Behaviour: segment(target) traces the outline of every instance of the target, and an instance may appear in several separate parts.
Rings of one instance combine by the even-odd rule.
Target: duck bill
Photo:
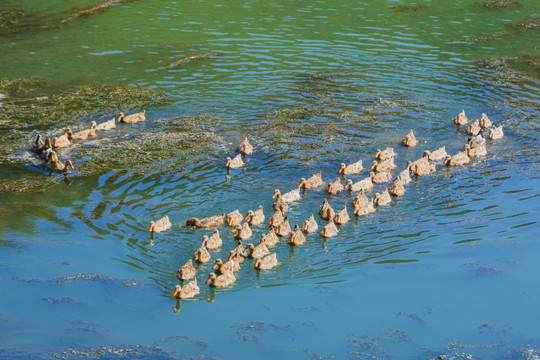
[[[211,276],[209,276],[206,281],[205,283],[208,284],[211,282]]]
[[[213,266],[212,268],[213,270],[217,270],[218,266],[218,265],[217,261]]]
[[[227,260],[228,261],[232,260],[233,256],[233,254],[230,254]]]
[[[300,181],[299,186],[298,184],[298,188],[300,188],[304,185],[304,181]]]
[[[173,293],[172,294],[173,297],[176,297],[179,291],[177,290],[179,289],[175,289]]]
[[[237,230],[236,226],[235,228],[231,229],[231,233],[235,233]]]
[[[341,166],[338,170],[338,174],[342,174],[344,170],[343,166],[342,168]]]
[[[325,236],[326,238],[327,232],[326,228],[323,228],[321,232],[321,234],[324,238]]]
[[[276,192],[272,195],[272,199],[273,199],[277,196],[277,192]]]
[[[227,160],[226,164],[225,165],[228,169],[230,166],[231,160]]]
[[[154,224],[150,224],[149,228],[149,232],[152,232],[154,227]]]

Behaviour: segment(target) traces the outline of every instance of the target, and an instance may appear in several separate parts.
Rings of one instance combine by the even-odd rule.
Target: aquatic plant
[[[427,8],[428,6],[429,5],[417,4],[400,4],[394,7],[394,8],[400,11],[416,11],[420,9]]]
[[[518,2],[514,1],[498,0],[492,0],[488,1],[481,1],[474,3],[478,6],[493,9],[497,9],[511,7],[515,7],[520,6],[522,5]]]
[[[166,66],[158,68],[158,70],[169,69],[185,64],[187,62],[197,60],[201,60],[206,59],[211,57],[220,56],[224,54],[220,52],[206,52],[204,53],[200,53],[187,56],[175,61],[171,63]]]
[[[126,3],[134,0],[106,0],[108,1],[103,1],[88,7],[84,8],[76,8],[72,9],[70,15],[64,18],[56,25],[53,27],[58,27],[66,23],[70,22],[79,17],[84,16],[88,16],[93,15],[97,13],[109,10],[113,6],[122,3]]]
[[[522,30],[540,29],[540,15],[533,15],[519,22],[505,25],[506,26]]]
[[[0,33],[8,31],[12,29],[16,25],[26,16],[27,16],[27,12],[23,10],[19,9],[0,9]]]

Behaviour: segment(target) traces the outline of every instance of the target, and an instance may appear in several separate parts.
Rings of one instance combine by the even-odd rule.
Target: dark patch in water
[[[534,15],[517,23],[507,24],[505,26],[516,28],[522,30],[540,29],[540,15]]]
[[[423,325],[426,324],[425,318],[415,313],[401,312],[399,312],[396,316],[408,318],[413,320]]]
[[[64,24],[72,21],[80,17],[85,17],[109,10],[113,6],[118,4],[131,2],[134,0],[106,0],[108,1],[103,1],[90,6],[85,8],[76,8],[72,9],[70,15],[61,20],[59,24],[58,24],[53,27],[59,27]]]
[[[190,343],[191,344],[196,345],[202,348],[208,348],[210,344],[206,341],[195,337],[180,335],[181,336],[171,336],[163,337],[158,340],[158,342],[162,342],[181,341],[186,341]]]
[[[238,324],[237,328],[238,340],[245,342],[251,341],[259,343],[262,342],[262,337],[264,333],[279,333],[290,330],[291,325],[278,325],[273,323],[269,323],[261,321],[250,321],[252,322]]]
[[[84,302],[80,299],[74,298],[66,296],[62,296],[64,297],[57,297],[47,298],[43,298],[44,301],[50,303],[56,304],[63,303],[81,304]]]
[[[474,3],[478,6],[493,9],[497,9],[504,8],[521,6],[522,5],[518,2],[514,1],[498,0],[493,0],[489,1],[481,1]]]
[[[418,4],[401,4],[394,7],[392,7],[396,9],[403,12],[406,11],[416,11],[420,9],[426,8],[430,7],[428,5]]]
[[[102,360],[113,359],[144,359],[171,360],[184,359],[186,358],[159,347],[154,347],[139,345],[104,345],[100,347],[92,347],[70,348],[60,352],[55,353],[49,358],[52,359],[73,360],[77,359],[98,359]],[[201,357],[202,360],[207,357]]]
[[[465,267],[470,271],[478,275],[492,275],[500,272],[500,270],[494,267],[489,265],[485,265],[478,262],[469,262],[463,265]]]
[[[512,335],[509,329],[495,325],[491,320],[490,322],[483,324],[482,325],[478,327],[479,332],[484,333],[493,333],[499,336],[508,337],[512,337]]]
[[[0,33],[14,30],[13,27],[20,23],[23,18],[27,16],[27,12],[23,10],[19,9],[0,9]]]

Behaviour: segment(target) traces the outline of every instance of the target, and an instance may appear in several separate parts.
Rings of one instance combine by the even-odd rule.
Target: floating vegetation
[[[109,10],[113,6],[122,3],[126,3],[134,0],[108,0],[106,1],[100,2],[91,6],[84,8],[76,8],[72,9],[70,15],[60,21],[61,22],[54,27],[58,27],[64,24],[70,22],[79,17],[84,16],[88,16],[93,15],[97,13]]]
[[[485,75],[498,82],[506,85],[519,84],[525,82],[530,82],[536,80],[526,73],[527,72],[517,70],[520,67],[525,67],[533,72],[538,72],[540,68],[538,61],[527,55],[517,57],[503,57],[484,60],[479,64],[484,68],[491,71]]]
[[[497,9],[504,8],[521,6],[522,5],[518,2],[514,1],[494,0],[490,0],[492,1],[482,1],[474,3],[478,6],[493,9]]]
[[[519,22],[510,24],[506,24],[506,26],[522,30],[539,29],[540,27],[540,15],[535,15]]]
[[[55,297],[43,298],[44,301],[50,303],[56,304],[63,303],[81,304],[84,302],[80,299],[66,296],[61,296],[63,297]]]
[[[242,323],[237,326],[237,332],[239,340],[245,341],[249,341],[262,342],[262,337],[258,334],[269,332],[275,333],[277,332],[281,332],[285,330],[290,330],[291,325],[279,325],[271,323],[260,321],[253,321],[246,323]]]
[[[54,353],[49,359],[73,360],[86,359],[92,360],[113,359],[145,359],[168,360],[177,360],[185,358],[158,347],[154,347],[139,345],[105,345],[98,347],[93,347],[69,348],[61,352]],[[202,356],[200,359],[204,359]]]
[[[400,11],[416,11],[420,9],[427,8],[428,6],[429,5],[417,4],[401,4],[394,7],[392,7]]]
[[[0,33],[5,32],[10,30],[19,23],[23,18],[27,16],[27,12],[23,10],[17,9],[0,9]]]
[[[173,62],[166,66],[158,68],[158,70],[169,69],[185,64],[185,63],[190,61],[207,59],[208,58],[217,56],[221,56],[224,54],[220,52],[205,52],[207,53],[203,53],[195,54],[185,57]]]
[[[469,42],[485,42],[491,40],[497,39],[509,34],[513,34],[516,32],[509,30],[505,31],[500,31],[489,33],[489,34],[471,38],[467,38],[462,41]]]

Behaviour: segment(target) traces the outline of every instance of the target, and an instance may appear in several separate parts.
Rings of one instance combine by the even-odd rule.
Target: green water
[[[169,100],[78,109],[75,116],[20,121],[0,110],[0,134],[6,155],[0,163],[0,279],[3,291],[0,300],[0,358],[118,358],[120,350],[142,358],[244,358],[429,359],[433,358],[530,359],[540,356],[539,326],[535,316],[540,302],[538,199],[540,182],[539,121],[539,28],[525,30],[504,26],[540,16],[540,2],[528,0],[515,7],[488,10],[470,1],[428,1],[415,10],[400,11],[400,2],[300,1],[264,2],[194,2],[139,0],[112,6],[110,10],[59,24],[73,8],[90,6],[93,2],[73,1],[58,3],[3,1],[2,7],[28,10],[28,21],[0,34],[0,74],[3,79],[39,78],[48,82],[27,96],[51,96],[79,85],[145,86],[167,96]],[[444,146],[451,155],[461,150],[468,136],[451,121],[463,107],[471,119],[486,113],[495,124],[504,124],[505,138],[488,143],[488,155],[462,167],[447,168],[439,164],[435,174],[412,180],[403,196],[366,217],[352,217],[352,194],[327,195],[323,189],[308,191],[289,209],[290,224],[301,224],[327,197],[335,210],[347,206],[352,218],[331,240],[310,234],[306,245],[292,249],[283,238],[275,248],[281,266],[259,274],[246,259],[232,288],[212,290],[203,283],[211,269],[210,263],[197,268],[201,295],[178,304],[170,295],[177,282],[176,269],[195,253],[206,230],[184,228],[186,219],[239,211],[244,214],[262,204],[267,218],[271,215],[273,189],[292,190],[301,179],[321,170],[325,181],[336,180],[339,163],[360,160],[369,165],[377,148],[393,147],[398,154],[394,176],[425,151]],[[37,132],[56,137],[66,125],[81,130],[92,120],[100,122],[118,113],[139,111],[146,107],[146,123],[122,126],[62,151],[60,156],[72,159],[77,169],[67,185],[61,176],[49,176],[29,149]],[[256,148],[244,168],[227,173],[223,165],[245,135]],[[174,225],[170,231],[150,237],[148,223],[167,214]],[[191,61],[169,70],[159,68],[190,55],[216,51],[222,55]],[[224,258],[235,243],[227,227],[219,229],[225,245],[211,256]],[[408,150],[398,143],[413,128],[420,145]],[[259,224],[248,242],[256,242],[267,227]],[[486,42],[473,39],[500,32],[506,33]],[[13,100],[9,95],[0,100],[0,109]],[[369,197],[390,185],[379,183]],[[350,177],[356,181],[368,175],[366,171]]]

